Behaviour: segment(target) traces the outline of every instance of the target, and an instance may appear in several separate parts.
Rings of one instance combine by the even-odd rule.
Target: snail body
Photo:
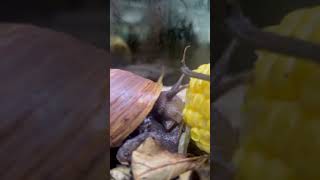
[[[178,144],[179,128],[178,124],[182,121],[182,112],[184,105],[183,101],[175,95],[181,90],[180,85],[184,76],[182,75],[176,84],[168,91],[162,91],[162,82],[155,82],[130,72],[118,69],[110,69],[110,76],[110,137],[111,147],[119,147],[117,154],[117,160],[123,164],[129,163],[131,158],[131,153],[148,137],[152,137],[169,150],[173,151],[177,151]],[[129,135],[134,134],[135,130],[139,130],[138,135],[128,139]]]
[[[132,153],[146,138],[151,137],[157,141],[160,145],[166,149],[171,152],[178,152],[179,136],[180,126],[175,126],[172,130],[168,131],[165,128],[162,124],[158,122],[152,114],[150,114],[150,115],[146,117],[142,124],[139,126],[137,130],[140,133],[132,139],[128,139],[119,149],[116,156],[117,160],[123,164],[127,164],[131,161],[131,157]]]

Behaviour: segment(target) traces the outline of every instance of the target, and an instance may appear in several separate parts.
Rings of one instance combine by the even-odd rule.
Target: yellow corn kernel
[[[318,153],[320,149],[320,134],[318,130],[320,127],[320,113],[319,109],[320,105],[320,65],[306,60],[302,58],[294,57],[263,51],[259,51],[257,60],[254,70],[254,81],[249,84],[246,94],[246,99],[243,107],[245,118],[246,136],[242,136],[239,150],[235,155],[235,163],[237,167],[237,180],[273,179],[290,180],[307,179],[311,180],[320,179],[320,172],[317,167],[320,160]],[[294,37],[308,41],[320,43],[320,24],[319,20],[320,10],[320,6],[307,9],[300,9],[288,14],[279,24],[265,29],[282,35]]]
[[[191,78],[189,83],[189,87],[187,90],[185,107],[183,111],[183,115],[185,123],[191,128],[191,138],[196,144],[200,149],[210,154],[210,82],[198,79]],[[193,71],[204,74],[210,75],[210,64],[203,64]]]

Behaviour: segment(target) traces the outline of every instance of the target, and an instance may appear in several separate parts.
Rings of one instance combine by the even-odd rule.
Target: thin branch
[[[213,70],[214,75],[213,76],[213,84],[219,84],[219,83],[226,72],[230,61],[231,60],[231,56],[235,50],[238,46],[239,44],[237,39],[233,39],[226,51],[224,52],[222,56],[217,62]]]
[[[191,47],[189,44],[184,50],[183,57],[181,61],[182,65],[181,69],[182,73],[188,76],[189,77],[195,78],[207,81],[210,81],[210,75],[208,75],[200,73],[195,72],[189,69],[185,63],[185,58],[186,52],[189,47]]]
[[[237,37],[244,42],[249,44],[253,46],[258,49],[263,49],[275,52],[309,59],[318,63],[320,63],[320,44],[317,44],[299,39],[280,35],[276,34],[277,33],[265,32],[260,30],[250,23],[248,19],[238,13],[234,13],[226,20],[226,24],[233,34]],[[239,7],[234,7],[235,11],[239,11]]]
[[[186,75],[192,78],[201,79],[201,80],[210,81],[210,76],[208,75],[203,74],[191,71],[188,67],[181,67],[181,71]]]

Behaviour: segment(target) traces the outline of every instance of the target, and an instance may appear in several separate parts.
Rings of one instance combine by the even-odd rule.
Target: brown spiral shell
[[[161,90],[161,85],[150,80],[137,75],[130,72],[118,69],[111,69],[110,73],[110,136],[111,147],[120,146],[124,139],[138,127],[143,121],[145,117],[149,114],[153,107],[160,94]]]
[[[0,180],[14,180],[18,179],[31,180],[68,180],[105,179],[107,168],[106,157],[108,153],[105,133],[107,125],[107,104],[108,82],[106,64],[110,59],[105,50],[101,50],[65,34],[42,28],[29,25],[13,24],[0,24],[0,111]]]

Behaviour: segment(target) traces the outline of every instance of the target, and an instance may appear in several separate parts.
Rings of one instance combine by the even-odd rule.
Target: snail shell
[[[161,92],[162,86],[158,83],[154,82],[150,80],[137,75],[130,72],[118,69],[111,69],[110,72],[110,133],[110,139],[111,147],[116,147],[120,145],[126,137],[136,129],[143,121],[145,117],[149,114],[158,98]]]
[[[18,179],[33,180],[53,179],[64,180],[81,179],[85,180],[98,179],[110,179],[105,177],[105,173],[98,173],[106,167],[105,158],[109,151],[105,142],[105,136],[107,112],[106,92],[109,81],[106,77],[106,62],[112,60],[105,50],[98,49],[93,46],[64,33],[40,27],[20,24],[0,24],[0,82],[1,86],[0,95],[0,168],[0,180],[14,180]]]

